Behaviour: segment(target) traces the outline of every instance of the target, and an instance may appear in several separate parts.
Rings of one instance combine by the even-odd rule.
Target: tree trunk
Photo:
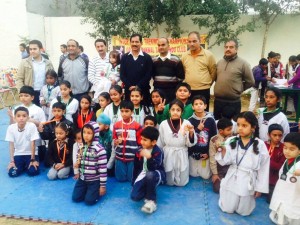
[[[261,58],[264,58],[265,56],[265,51],[267,40],[269,30],[270,24],[268,23],[266,24],[264,25],[266,25],[263,39],[262,49],[261,54]]]
[[[157,38],[161,38],[160,37],[159,27],[157,23],[155,26],[155,27],[157,35]]]

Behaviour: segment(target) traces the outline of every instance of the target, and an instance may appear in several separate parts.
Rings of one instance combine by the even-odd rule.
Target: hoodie
[[[94,135],[91,145],[87,145],[83,138],[84,144],[83,148],[79,152],[77,157],[77,161],[80,161],[79,170],[80,175],[80,179],[87,181],[93,181],[100,180],[100,186],[105,186],[107,179],[107,161],[106,152],[104,148],[99,144],[99,126],[96,122],[90,121],[83,126],[82,133],[83,137],[83,128],[92,128]]]
[[[209,144],[211,137],[212,137],[217,134],[217,130],[215,121],[212,115],[211,114],[206,112],[206,114],[204,117],[200,118],[195,115],[195,112],[189,119],[189,121],[194,127],[197,138],[197,142],[196,143],[193,147],[189,147],[188,151],[190,156],[196,160],[200,160],[201,156],[199,155],[204,154],[208,154],[209,152]],[[199,124],[204,120],[204,128],[200,131],[198,128]]]

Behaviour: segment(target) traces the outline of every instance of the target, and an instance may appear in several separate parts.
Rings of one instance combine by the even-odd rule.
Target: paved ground
[[[3,141],[8,123],[8,119],[6,115],[6,110],[0,110],[0,159],[0,181],[1,185],[0,200],[0,224],[18,225],[19,224],[45,224],[70,223],[75,224],[79,223],[108,224],[198,224],[203,225],[226,224],[230,225],[257,224],[263,225],[270,224],[268,217],[269,211],[268,206],[264,198],[258,200],[256,209],[252,215],[248,217],[244,217],[234,214],[232,215],[221,212],[217,205],[218,199],[218,195],[214,194],[211,189],[211,182],[199,179],[192,179],[187,186],[181,188],[162,186],[158,188],[158,210],[152,215],[145,215],[140,210],[142,202],[137,203],[130,200],[129,195],[131,187],[128,183],[118,183],[114,179],[110,179],[108,183],[108,193],[96,206],[88,207],[83,204],[76,204],[71,201],[71,193],[75,182],[71,178],[63,181],[48,181],[46,177],[46,169],[42,167],[42,174],[34,178],[30,178],[25,175],[15,179],[8,178],[6,172],[6,168],[8,160],[8,144]],[[247,108],[247,100],[243,100],[243,105]],[[8,100],[8,104],[12,101]]]

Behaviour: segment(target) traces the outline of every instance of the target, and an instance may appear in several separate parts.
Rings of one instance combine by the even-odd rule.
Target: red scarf
[[[78,112],[77,122],[78,128],[80,128],[81,129],[84,125],[85,124],[91,120],[94,114],[94,112],[89,110],[87,114],[83,114],[80,112]]]

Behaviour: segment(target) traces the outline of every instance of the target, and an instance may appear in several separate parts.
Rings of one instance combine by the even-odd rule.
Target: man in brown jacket
[[[27,58],[22,60],[18,69],[16,80],[16,85],[18,90],[25,85],[33,87],[35,93],[33,103],[38,106],[40,105],[39,101],[40,91],[42,87],[45,83],[46,78],[45,76],[47,71],[53,68],[52,62],[46,59],[41,55],[43,46],[41,42],[37,40],[33,40],[29,42],[29,48],[30,56]]]
[[[240,97],[242,92],[247,89],[255,85],[254,79],[250,65],[244,60],[237,55],[238,48],[238,44],[236,40],[230,40],[225,43],[224,50],[224,57],[217,64],[217,75],[214,90],[215,101],[214,102],[214,116],[216,120],[218,120],[223,117],[232,117],[230,119],[236,115],[241,111],[241,101]]]

